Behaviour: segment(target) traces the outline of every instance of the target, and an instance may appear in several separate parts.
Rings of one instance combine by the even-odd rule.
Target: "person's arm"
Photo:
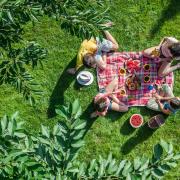
[[[104,33],[106,37],[106,39],[112,42],[112,49],[110,50],[116,50],[114,51],[118,50],[119,46],[117,42],[113,36],[108,32],[110,31],[104,31]]]
[[[113,94],[112,93],[111,97],[114,102],[118,104],[120,103],[119,99]]]
[[[155,46],[144,50],[143,53],[144,56],[149,58],[153,58],[156,56],[152,55],[153,50],[160,48],[158,47],[160,46]]]
[[[102,55],[97,55],[95,56],[95,60],[97,67],[98,67],[103,70],[106,69],[106,55],[100,56]]]
[[[171,112],[168,110],[164,109],[163,105],[158,98],[157,100],[156,98],[156,101],[158,104],[160,108],[160,109],[164,114],[169,115]]]
[[[151,53],[156,49],[160,49],[160,48],[162,45],[167,39],[167,37],[164,37],[161,41],[158,46],[155,46],[144,50],[143,55],[150,58],[154,58],[156,56]]]
[[[170,100],[174,98],[175,97],[161,97],[160,100]]]
[[[158,46],[160,48],[163,43],[167,40],[167,37],[164,37],[160,42]]]

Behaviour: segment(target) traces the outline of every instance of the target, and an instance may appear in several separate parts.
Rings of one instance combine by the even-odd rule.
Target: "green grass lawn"
[[[34,133],[38,132],[41,123],[50,126],[56,123],[58,119],[53,112],[55,105],[66,103],[78,97],[83,108],[83,113],[82,118],[87,120],[89,129],[85,138],[86,144],[80,153],[79,159],[89,160],[100,155],[107,156],[111,150],[115,158],[122,159],[127,158],[131,159],[139,155],[150,155],[152,151],[152,147],[162,138],[167,141],[173,142],[176,151],[180,151],[180,111],[174,116],[169,116],[165,126],[155,131],[151,131],[145,126],[134,131],[129,125],[128,120],[133,113],[141,113],[146,121],[155,113],[145,108],[130,108],[129,112],[125,113],[110,113],[105,117],[101,117],[93,121],[88,117],[92,110],[92,99],[98,91],[96,79],[91,86],[80,88],[75,81],[75,77],[67,74],[66,69],[74,66],[75,62],[74,60],[80,44],[81,40],[66,33],[59,28],[59,24],[51,19],[44,18],[41,22],[37,23],[34,28],[31,24],[27,24],[24,38],[29,41],[35,40],[40,44],[47,49],[49,53],[43,68],[37,68],[32,72],[37,82],[41,83],[41,88],[45,94],[40,98],[35,107],[31,107],[28,103],[23,101],[22,95],[17,93],[12,87],[5,85],[1,86],[0,93],[0,115],[11,114],[18,110],[20,114],[21,119],[25,120],[28,130]],[[116,38],[120,45],[119,51],[138,51],[150,47],[159,43],[162,37],[167,36],[173,36],[180,40],[180,0],[116,0],[111,2],[110,7],[110,14],[115,25],[111,32]],[[174,95],[180,95],[180,72],[176,71],[175,74]],[[173,170],[166,176],[166,179],[176,179],[180,178],[180,166]],[[90,70],[95,74],[95,70]]]

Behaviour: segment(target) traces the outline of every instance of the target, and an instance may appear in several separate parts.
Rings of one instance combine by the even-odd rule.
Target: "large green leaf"
[[[82,140],[80,140],[70,145],[74,148],[79,148],[83,146],[84,145],[84,141]]]
[[[166,164],[163,164],[159,166],[158,169],[164,173],[168,172],[171,168],[170,167],[170,166]]]
[[[158,161],[160,159],[163,153],[163,149],[161,145],[159,144],[158,144],[154,146],[154,156]]]
[[[161,170],[157,169],[155,169],[152,171],[152,175],[159,179],[163,178],[164,174]]]
[[[81,131],[77,133],[73,133],[75,134],[71,136],[73,139],[74,140],[78,140],[82,138],[84,136],[85,130],[81,130]]]
[[[86,126],[86,122],[82,122],[82,123],[74,127],[75,131],[76,130],[84,129]]]
[[[68,111],[66,110],[62,107],[60,107],[60,108],[55,110],[57,114],[61,116],[62,117],[67,120],[68,118]]]
[[[143,158],[141,159],[142,163],[141,161],[141,167],[140,165],[139,171],[143,171],[148,168],[149,163],[149,159]]]
[[[134,169],[137,170],[141,165],[141,161],[139,157],[138,157],[134,159]]]
[[[48,138],[50,137],[50,133],[47,127],[42,125],[41,126],[42,135]]]
[[[160,143],[161,145],[164,149],[166,153],[168,153],[169,147],[168,143],[161,139]]]
[[[127,161],[128,160],[122,160],[120,163],[116,172],[116,175],[119,176],[121,172],[121,171],[124,167]]]
[[[81,113],[82,115],[82,110],[78,99],[76,99],[72,104],[72,115],[76,120],[79,116],[80,118]]]
[[[1,125],[2,133],[4,133],[4,132],[7,127],[9,121],[7,116],[6,115],[2,117],[4,118],[1,119]]]
[[[17,126],[16,120],[15,119],[11,119],[13,120],[9,121],[8,126],[8,131],[11,136],[13,135],[15,130]]]
[[[176,155],[172,158],[175,160],[179,160],[180,158],[180,153]]]
[[[128,163],[127,161],[123,169],[122,174],[122,175],[126,177],[128,174],[129,173],[131,172],[132,168],[132,164],[129,160]]]

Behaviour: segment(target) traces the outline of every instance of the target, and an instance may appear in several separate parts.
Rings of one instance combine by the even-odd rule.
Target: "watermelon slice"
[[[130,119],[130,123],[132,127],[136,128],[140,127],[143,123],[143,119],[142,115],[138,114],[133,114]]]

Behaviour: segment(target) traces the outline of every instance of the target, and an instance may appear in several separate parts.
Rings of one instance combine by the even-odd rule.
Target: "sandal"
[[[164,119],[163,115],[159,114],[151,118],[148,122],[148,127],[152,129],[156,129],[160,127],[165,124],[165,117]]]

